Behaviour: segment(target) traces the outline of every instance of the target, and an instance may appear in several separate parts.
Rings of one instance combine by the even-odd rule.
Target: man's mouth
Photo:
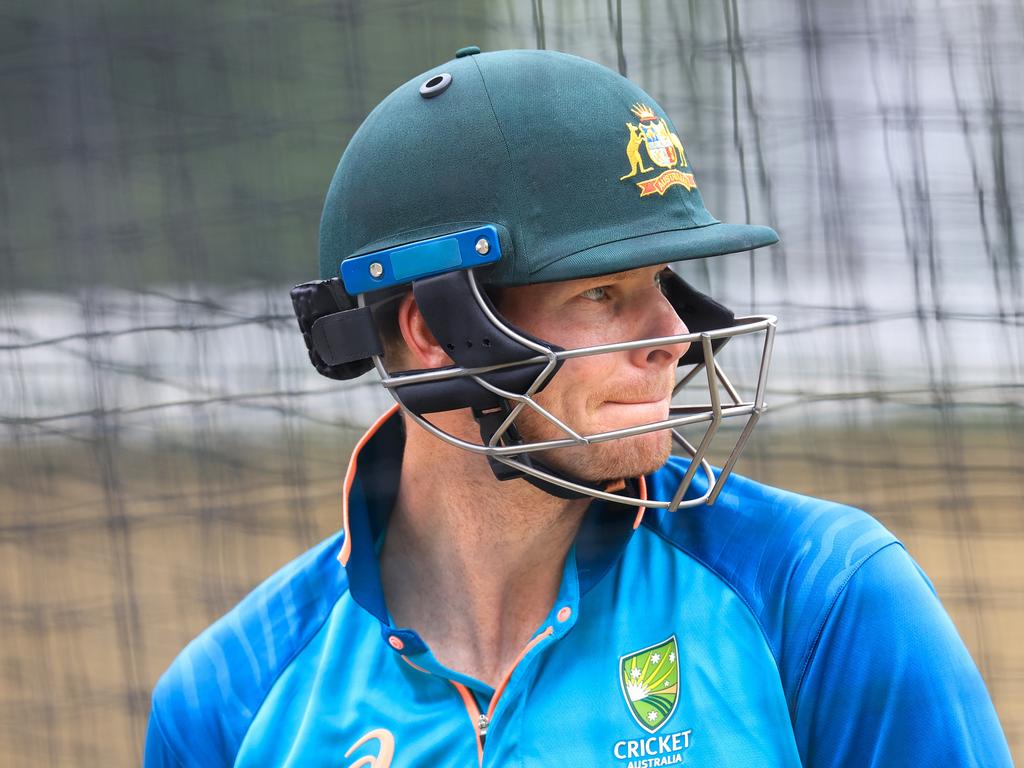
[[[626,399],[608,400],[605,402],[609,404],[628,405],[652,405],[666,403],[670,399],[668,395],[664,395],[646,399]]]

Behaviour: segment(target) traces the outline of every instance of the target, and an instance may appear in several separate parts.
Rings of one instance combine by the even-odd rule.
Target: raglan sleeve
[[[869,556],[842,586],[809,652],[795,702],[794,729],[805,768],[895,768],[904,767],[1013,768],[1008,746],[990,698],[980,674],[926,576],[899,543],[892,543]]]
[[[242,715],[250,710],[235,694],[247,678],[236,665],[233,672],[221,638],[208,630],[183,650],[161,677],[154,688],[143,756],[143,768],[223,768],[232,764],[249,719]]]
[[[178,758],[168,741],[160,722],[160,717],[155,705],[150,714],[145,743],[142,768],[186,768]]]

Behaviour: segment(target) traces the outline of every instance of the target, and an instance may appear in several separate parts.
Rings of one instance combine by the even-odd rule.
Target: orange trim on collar
[[[553,626],[548,626],[545,631],[538,635],[525,646],[511,666],[496,689],[488,708],[487,715],[488,722],[490,721],[501,696],[505,690],[515,669],[529,651],[545,639],[549,637],[553,634]]]
[[[640,498],[642,500],[647,500],[647,495],[646,478],[642,474],[638,479]],[[636,530],[640,525],[647,507],[642,505],[637,507],[637,513],[633,525],[633,529]]]
[[[404,661],[415,669],[425,674],[431,674],[430,672],[414,663],[407,656],[403,655],[401,657]]]
[[[342,503],[342,518],[344,537],[343,545],[337,557],[338,561],[345,567],[350,556],[352,547],[349,526],[349,504],[348,497],[355,478],[359,453],[372,436],[399,410],[399,405],[396,403],[374,422],[360,439],[353,450],[345,476]]]

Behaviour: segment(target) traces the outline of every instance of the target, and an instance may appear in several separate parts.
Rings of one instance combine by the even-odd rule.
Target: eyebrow
[[[603,284],[616,283],[627,279],[630,272],[637,271],[635,270],[628,270],[626,271],[588,278],[583,278],[589,283],[593,282]],[[640,267],[639,269],[645,269],[649,267]],[[651,268],[658,265],[649,265]]]
[[[592,279],[607,283],[619,282],[625,280],[627,276],[627,272],[620,272],[607,275],[599,276]]]

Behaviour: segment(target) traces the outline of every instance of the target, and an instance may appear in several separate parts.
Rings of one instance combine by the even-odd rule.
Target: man
[[[474,47],[393,91],[370,115],[347,147],[328,193],[321,226],[321,281],[296,287],[292,296],[313,363],[325,375],[345,380],[375,367],[398,404],[376,422],[356,448],[345,476],[342,531],[281,570],[185,649],[156,687],[147,743],[146,766],[396,766],[413,765],[622,766],[1006,766],[1010,756],[984,684],[925,576],[889,532],[858,510],[773,489],[730,473],[739,450],[761,411],[774,317],[740,318],[683,282],[666,263],[761,247],[778,239],[768,227],[720,224],[707,213],[677,130],[651,96],[611,71],[580,58],[544,51],[481,52]],[[722,368],[723,344],[736,337],[755,338],[763,354],[747,401]],[[715,472],[703,457],[727,417],[746,422],[724,469]],[[704,388],[703,405],[670,405],[677,379]]]

